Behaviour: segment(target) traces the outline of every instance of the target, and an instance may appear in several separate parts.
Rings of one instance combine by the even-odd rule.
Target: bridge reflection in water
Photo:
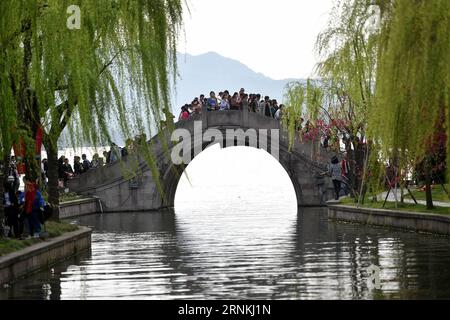
[[[96,226],[97,231],[93,234],[93,251],[54,267],[54,273],[48,270],[22,280],[8,288],[0,288],[0,298],[57,299],[141,299],[209,298],[304,299],[441,298],[450,299],[450,273],[447,267],[450,261],[449,240],[444,238],[334,223],[328,222],[323,208],[306,208],[290,219],[281,216],[277,227],[278,235],[269,231],[255,233],[254,215],[247,221],[243,218],[234,227],[227,216],[207,217],[206,221],[216,220],[215,228],[206,222],[195,226],[193,224],[205,220],[205,215],[186,218],[179,218],[173,214],[163,213],[143,213],[123,214],[117,213],[84,217],[81,222]],[[372,263],[380,264],[382,289],[378,292],[368,288],[366,268]],[[239,238],[232,242],[227,238],[217,238],[213,235],[226,233],[220,227],[221,223],[231,235],[239,234]],[[209,232],[211,237],[203,236]]]
[[[272,187],[255,184],[220,184],[214,188],[209,185],[199,185],[195,173],[191,176],[194,186],[193,191],[186,185],[179,185],[175,211],[97,214],[80,218],[78,222],[95,227],[91,251],[65,263],[20,281],[8,288],[0,288],[0,298],[73,299],[191,299],[195,298],[254,299],[361,299],[384,298],[450,298],[450,249],[450,242],[448,238],[355,225],[329,222],[324,208],[300,208],[298,213],[292,184],[278,181],[265,170]],[[381,291],[369,288],[367,268],[372,263],[381,267]],[[226,173],[228,168],[220,167]]]

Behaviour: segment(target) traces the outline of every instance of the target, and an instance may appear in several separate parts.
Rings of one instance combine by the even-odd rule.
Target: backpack
[[[51,217],[53,213],[53,208],[48,204],[46,204],[44,208],[43,214],[42,214],[40,218],[43,220],[41,222],[42,224],[46,221],[51,218]]]

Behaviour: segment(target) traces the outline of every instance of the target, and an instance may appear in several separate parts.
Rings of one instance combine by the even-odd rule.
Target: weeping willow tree
[[[293,82],[286,85],[286,92],[284,98],[284,103],[285,107],[282,114],[282,119],[281,119],[283,127],[286,128],[288,135],[289,149],[292,149],[295,139],[295,134],[298,130],[301,125],[301,121],[303,113],[303,107],[305,99],[305,90],[304,85],[300,82]]]
[[[317,125],[316,120],[319,119],[319,109],[323,108],[322,105],[324,97],[323,91],[318,81],[307,79],[306,83],[297,81],[292,82],[287,84],[284,99],[284,103],[285,107],[283,112],[282,121],[283,128],[287,129],[289,141],[289,148],[292,148],[295,138],[295,133],[299,134],[299,140],[302,141],[305,139],[312,142],[312,160],[316,160],[317,146],[316,141],[320,141],[320,129]],[[303,128],[311,129],[305,137],[304,136]],[[308,119],[306,123],[304,123],[304,117]]]
[[[344,0],[338,1],[328,28],[319,35],[317,43],[318,52],[325,58],[317,66],[318,73],[325,83],[327,101],[337,101],[336,106],[346,118],[348,131],[343,140],[347,149],[357,151],[356,142],[366,140],[372,151],[370,160],[367,152],[364,152],[364,161],[354,159],[362,174],[360,188],[362,192],[364,183],[370,174],[369,184],[376,187],[385,173],[383,166],[389,160],[393,160],[404,175],[419,164],[424,165],[427,190],[427,206],[432,207],[430,187],[432,154],[436,149],[436,144],[446,141],[447,164],[449,160],[449,113],[448,109],[450,65],[450,3],[445,0],[419,0],[415,1],[403,0]],[[373,30],[365,28],[373,19],[373,8],[377,8],[376,12],[378,27]]]
[[[154,122],[159,125],[161,119],[170,116],[169,95],[170,78],[176,74],[176,51],[177,35],[182,23],[182,0],[73,0],[0,0],[0,77],[1,151],[5,162],[13,145],[25,141],[27,153],[25,159],[28,178],[33,179],[39,176],[40,168],[35,160],[34,149],[36,133],[40,127],[44,127],[44,144],[48,154],[49,174],[49,202],[55,206],[59,205],[57,161],[58,140],[66,127],[70,124],[72,140],[87,142],[94,145],[111,140],[108,126],[113,121],[117,122],[123,137],[129,137],[132,131],[142,132]],[[148,154],[147,158],[153,173],[158,174],[152,154]],[[79,28],[68,27],[77,24],[78,18]],[[133,94],[129,94],[131,87]]]
[[[354,190],[359,190],[358,194],[363,194],[364,171],[368,164],[368,152],[366,143],[367,117],[368,111],[373,102],[376,72],[378,45],[378,36],[376,30],[372,30],[369,24],[374,14],[370,9],[374,1],[358,0],[336,1],[327,28],[317,36],[316,49],[320,59],[314,71],[321,81],[308,81],[304,89],[306,93],[305,103],[306,115],[314,126],[319,122],[327,124],[327,130],[333,132],[339,149],[340,141],[344,145],[351,164],[350,182]],[[374,2],[384,9],[386,1],[381,0]],[[290,91],[299,89],[295,88],[288,88],[288,97]]]
[[[449,105],[450,83],[450,2],[446,0],[396,0],[392,2],[388,12],[383,18],[380,33],[380,45],[377,75],[376,100],[371,109],[369,120],[370,134],[380,144],[382,157],[398,159],[400,167],[407,171],[419,163],[423,162],[426,182],[427,208],[433,208],[430,188],[431,178],[430,148],[438,130],[446,131],[447,141],[447,165],[449,161],[450,126]]]

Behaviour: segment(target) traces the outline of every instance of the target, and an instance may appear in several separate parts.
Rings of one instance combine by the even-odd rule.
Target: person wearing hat
[[[335,194],[335,200],[339,200],[340,191],[341,189],[342,175],[341,170],[341,166],[337,157],[338,156],[333,156],[331,159],[331,164],[329,168],[329,173],[331,174],[331,178],[333,183]]]

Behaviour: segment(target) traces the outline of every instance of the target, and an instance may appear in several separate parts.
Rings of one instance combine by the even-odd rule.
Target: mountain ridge
[[[267,95],[278,100],[281,104],[286,84],[293,81],[306,81],[303,79],[291,79],[275,80],[259,72],[254,71],[246,65],[235,59],[225,57],[213,51],[197,55],[193,55],[185,53],[177,53],[178,74],[176,87],[171,89],[171,98],[172,112],[177,118],[182,105],[191,103],[194,97],[198,97],[201,93],[208,97],[210,90],[215,91],[217,96],[220,91],[229,90],[231,94],[238,91],[241,87],[245,88],[247,93],[260,93],[263,97]],[[109,121],[109,130],[112,140],[120,145],[124,145],[124,140],[120,133],[119,126],[115,121]],[[60,148],[70,145],[68,138],[69,133],[66,127],[58,144]],[[88,146],[91,144],[86,143],[81,146]],[[126,103],[132,103],[127,100]]]
[[[259,93],[264,96],[267,95],[280,101],[282,101],[285,86],[290,82],[295,81],[304,81],[304,79],[298,79],[290,78],[279,80],[273,79],[259,72],[253,70],[246,65],[235,59],[225,57],[213,51],[197,55],[193,55],[186,53],[178,53],[177,57],[178,75],[176,85],[176,93],[173,89],[172,96],[172,100],[174,104],[174,112],[186,103],[190,103],[194,97],[204,94],[208,96],[210,91],[215,91],[217,95],[219,91],[229,90],[231,94],[238,91],[241,87],[245,88],[247,93]]]

